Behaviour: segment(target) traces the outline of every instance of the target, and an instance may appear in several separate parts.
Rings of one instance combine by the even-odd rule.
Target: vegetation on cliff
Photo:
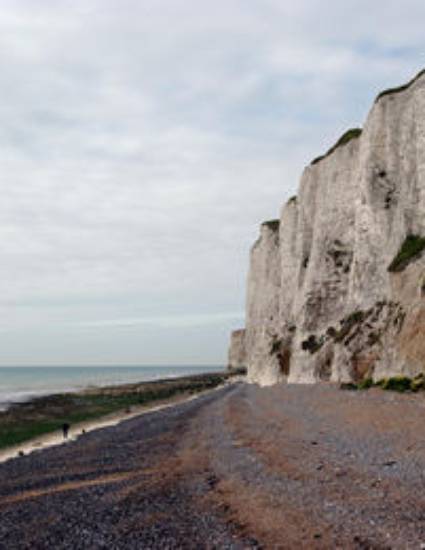
[[[301,343],[301,348],[305,351],[309,351],[311,355],[312,354],[316,353],[323,345],[325,341],[325,339],[323,335],[317,339],[316,335],[312,334],[305,340]]]
[[[423,69],[413,78],[405,84],[397,87],[387,89],[379,93],[375,100],[375,103],[379,101],[382,97],[384,97],[388,95],[396,94],[402,92],[406,90],[412,85],[422,76],[425,74],[425,69]]]
[[[325,154],[315,158],[311,163],[312,166],[316,164],[333,153],[336,149],[346,144],[352,140],[359,138],[363,130],[360,128],[351,128],[344,133],[339,139]]]
[[[365,390],[374,387],[378,387],[384,390],[400,392],[416,392],[425,390],[425,374],[420,372],[416,377],[412,378],[403,375],[386,378],[374,382],[371,378],[367,378],[357,383],[342,383],[340,386],[341,389],[352,390]]]
[[[279,229],[280,221],[277,219],[272,219],[274,220],[269,220],[262,223],[263,226],[265,226],[273,231],[278,231]]]
[[[406,268],[408,264],[415,260],[423,250],[425,247],[425,238],[415,235],[410,234],[406,238],[397,254],[389,266],[387,271],[394,272],[398,272],[402,271]]]

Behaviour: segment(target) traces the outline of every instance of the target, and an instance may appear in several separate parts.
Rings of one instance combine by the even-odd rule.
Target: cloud
[[[0,9],[0,158],[2,167],[0,213],[2,268],[0,274],[0,328],[15,334],[4,350],[9,362],[23,362],[21,338],[36,342],[41,326],[46,346],[34,348],[34,362],[64,360],[74,347],[69,342],[69,326],[87,327],[94,322],[105,337],[84,341],[78,360],[84,364],[84,352],[91,360],[113,341],[116,345],[110,352],[118,360],[124,352],[142,363],[155,356],[141,353],[136,329],[132,340],[124,342],[112,334],[123,322],[158,318],[171,323],[218,319],[225,312],[243,309],[249,245],[254,241],[260,221],[277,216],[281,203],[295,192],[303,165],[328,148],[347,127],[361,124],[373,98],[380,89],[403,82],[422,67],[424,4],[418,1],[377,3],[304,0],[295,4],[278,0],[196,2],[192,0],[102,0],[80,1],[20,0],[2,2]],[[224,361],[227,336],[212,329],[204,321],[205,339],[211,336],[206,361]],[[176,361],[190,358],[190,341],[174,340]],[[56,345],[46,344],[54,336]]]
[[[79,326],[95,328],[137,327],[142,326],[147,326],[161,328],[175,328],[196,327],[207,326],[213,324],[222,323],[230,320],[239,324],[244,318],[244,312],[229,312],[210,314],[184,315],[166,316],[114,319],[87,321],[79,324]]]

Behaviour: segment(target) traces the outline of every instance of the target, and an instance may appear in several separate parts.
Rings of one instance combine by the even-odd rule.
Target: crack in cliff
[[[425,368],[425,175],[425,70],[405,85],[381,92],[371,109],[363,129],[348,129],[325,155],[316,158],[303,173],[298,194],[287,201],[278,220],[270,220],[262,224],[259,238],[251,249],[248,279],[246,329],[244,347],[249,379],[266,384],[286,379],[291,382],[340,381],[361,380],[363,376],[386,377],[404,372],[414,376]],[[382,105],[377,100],[388,94],[394,94],[393,100]],[[334,154],[339,148],[351,143],[346,153]]]

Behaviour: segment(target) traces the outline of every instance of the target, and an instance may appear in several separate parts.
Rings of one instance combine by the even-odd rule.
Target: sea
[[[33,366],[29,367],[0,367],[0,410],[5,410],[13,403],[26,401],[36,397],[57,393],[76,391],[91,387],[96,387],[156,380],[166,378],[173,378],[182,376],[222,371],[223,366],[133,366],[129,367],[117,366],[69,366],[54,367]]]

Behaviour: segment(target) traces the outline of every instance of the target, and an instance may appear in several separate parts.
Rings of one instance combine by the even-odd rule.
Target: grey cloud
[[[4,1],[0,7],[0,141],[1,181],[0,221],[2,265],[0,276],[0,329],[9,333],[4,350],[4,362],[76,362],[103,362],[107,348],[111,360],[162,361],[155,349],[156,332],[149,333],[151,348],[143,341],[144,321],[123,336],[118,325],[127,319],[219,319],[223,313],[243,310],[248,250],[261,220],[277,216],[281,203],[294,193],[303,165],[330,145],[347,126],[361,124],[375,93],[382,87],[403,82],[418,70],[422,58],[424,5],[418,1],[378,3],[301,1],[296,3],[277,0],[196,2],[192,0],[60,1]],[[195,335],[195,326],[168,328],[167,339],[173,343],[176,362],[200,360],[201,348],[192,356],[189,335],[202,341],[206,362],[224,362],[227,332],[234,320],[225,318],[220,329],[204,322]],[[21,340],[27,341],[32,354],[23,354]],[[81,351],[74,353],[79,340]]]
[[[243,322],[244,314],[241,310],[241,312],[227,312],[221,313],[189,315],[185,314],[170,316],[144,317],[136,318],[127,318],[87,321],[78,325],[80,326],[98,328],[105,328],[149,326],[165,328],[180,327],[197,327],[220,323],[230,320],[237,323]]]

